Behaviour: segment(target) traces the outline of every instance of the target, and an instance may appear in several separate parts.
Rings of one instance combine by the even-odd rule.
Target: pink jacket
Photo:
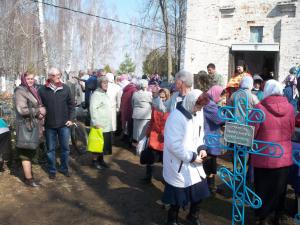
[[[292,144],[291,139],[294,132],[295,126],[295,119],[293,106],[289,103],[286,97],[280,96],[269,96],[256,105],[255,108],[260,109],[265,113],[266,119],[263,123],[253,124],[255,127],[255,139],[258,140],[270,142],[274,142],[279,144],[284,148],[284,152],[281,158],[274,158],[263,156],[251,155],[251,163],[253,167],[262,168],[279,168],[293,165],[292,156]]]

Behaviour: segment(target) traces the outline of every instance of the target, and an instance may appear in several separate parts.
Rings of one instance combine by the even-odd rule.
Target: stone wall
[[[208,1],[200,0],[188,0],[187,7],[186,36],[197,40],[193,40],[187,39],[185,43],[184,62],[184,68],[190,70],[195,73],[206,69],[206,65],[211,62],[216,64],[218,72],[227,76],[229,69],[229,55],[231,44],[250,43],[250,26],[263,26],[263,43],[280,43],[279,72],[279,79],[283,80],[284,72],[294,64],[300,62],[299,58],[300,52],[300,13],[300,2],[295,0],[291,2],[296,4],[296,13],[291,11],[288,5],[278,5],[279,1],[273,0],[212,0]]]

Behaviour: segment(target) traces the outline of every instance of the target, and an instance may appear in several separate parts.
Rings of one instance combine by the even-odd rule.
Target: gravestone
[[[225,144],[222,140],[223,136],[213,134],[205,136],[205,142],[208,147],[220,148],[233,152],[233,171],[229,170],[228,168],[222,167],[218,170],[218,174],[223,182],[232,190],[232,225],[236,224],[240,224],[244,225],[245,211],[245,205],[255,209],[260,208],[262,204],[260,197],[246,185],[247,163],[249,154],[252,154],[276,158],[280,158],[283,154],[283,149],[281,145],[276,143],[262,141],[253,139],[254,133],[254,127],[248,124],[261,123],[265,121],[265,115],[262,110],[249,108],[247,93],[243,89],[235,93],[233,106],[225,106],[220,108],[217,115],[224,121],[226,122],[224,136]]]

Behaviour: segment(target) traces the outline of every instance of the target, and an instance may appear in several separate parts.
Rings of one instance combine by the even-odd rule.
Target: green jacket
[[[112,130],[112,115],[111,108],[112,108],[111,104],[110,99],[106,93],[100,89],[98,88],[99,89],[95,90],[91,96],[90,103],[90,104],[91,125],[100,127],[103,131],[104,132],[111,132]]]

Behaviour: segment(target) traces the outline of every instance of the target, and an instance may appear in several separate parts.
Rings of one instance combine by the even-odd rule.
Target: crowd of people
[[[293,146],[292,139],[295,129],[296,113],[298,109],[298,101],[297,77],[294,70],[290,71],[285,87],[270,76],[265,80],[259,74],[252,75],[245,71],[244,63],[238,62],[236,72],[225,86],[225,78],[216,72],[216,67],[211,62],[207,67],[208,90],[193,89],[194,75],[186,70],[176,72],[174,84],[168,88],[162,88],[159,75],[145,76],[138,79],[125,74],[116,76],[101,69],[96,71],[88,70],[87,74],[81,71],[76,79],[76,85],[71,87],[61,81],[61,72],[54,67],[49,70],[45,85],[35,86],[34,73],[28,71],[21,75],[21,85],[15,88],[14,97],[16,116],[16,147],[24,172],[24,183],[32,188],[39,185],[32,175],[31,164],[40,140],[45,139],[47,150],[49,180],[55,180],[57,171],[69,178],[70,174],[68,162],[70,149],[69,150],[70,128],[75,120],[75,105],[81,105],[89,112],[85,124],[92,128],[101,129],[104,143],[102,151],[92,153],[92,166],[99,171],[109,168],[103,157],[112,154],[113,137],[122,134],[122,139],[129,147],[136,146],[147,139],[144,151],[148,151],[147,158],[143,159],[146,169],[145,176],[141,181],[151,184],[153,163],[159,162],[163,164],[164,191],[161,202],[170,206],[167,217],[167,225],[177,225],[179,209],[190,204],[190,210],[186,219],[195,225],[200,225],[199,215],[201,201],[216,192],[215,177],[217,173],[217,159],[223,153],[223,149],[208,147],[204,141],[204,136],[210,134],[221,134],[225,124],[218,116],[218,111],[221,106],[228,105],[234,106],[237,90],[243,90],[247,96],[249,108],[261,109],[266,114],[266,121],[252,124],[255,128],[255,139],[281,144],[284,151],[281,158],[272,158],[260,155],[252,156],[249,162],[254,171],[254,189],[263,202],[261,208],[255,209],[256,225],[279,224],[284,210],[284,202],[288,183],[291,179],[293,186],[298,192],[298,170],[293,170],[292,150]],[[0,119],[0,139],[1,143],[0,166],[3,167],[4,157],[4,148],[7,144],[9,130],[5,121]],[[60,161],[58,170],[55,155],[58,140],[60,147]],[[244,115],[236,115],[242,122]],[[30,130],[30,138],[25,130]]]

